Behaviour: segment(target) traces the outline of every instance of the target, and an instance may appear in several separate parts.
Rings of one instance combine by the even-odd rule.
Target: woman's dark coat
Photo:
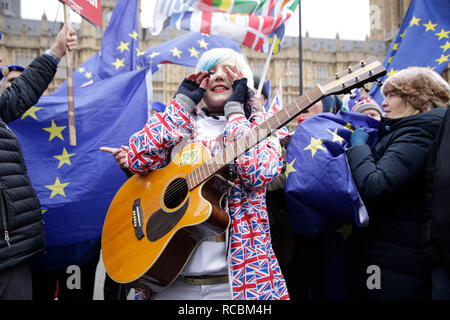
[[[353,260],[351,274],[354,286],[353,293],[357,298],[367,299],[425,299],[430,297],[428,273],[423,256],[423,230],[426,219],[425,206],[425,163],[445,112],[445,108],[438,108],[422,114],[395,119],[382,118],[380,122],[379,141],[372,151],[367,144],[357,145],[346,150],[349,164],[357,188],[367,208],[370,219],[368,228],[353,228],[352,246]],[[376,284],[377,271],[373,270],[378,270],[381,277],[380,289],[369,289],[368,282],[372,285]]]

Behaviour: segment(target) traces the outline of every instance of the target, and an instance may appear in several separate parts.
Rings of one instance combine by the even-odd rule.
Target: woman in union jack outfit
[[[265,196],[266,186],[278,176],[282,167],[282,156],[278,139],[288,134],[288,130],[284,128],[277,131],[278,138],[267,138],[237,158],[235,162],[236,176],[232,190],[228,193],[227,210],[231,218],[231,223],[224,239],[206,239],[198,245],[178,279],[160,293],[150,295],[150,299],[163,299],[167,300],[184,299],[289,299],[287,287],[272,247]],[[130,137],[128,148],[116,155],[116,160],[123,163],[134,173],[144,173],[166,166],[170,161],[173,148],[182,141],[190,143],[200,143],[207,147],[213,155],[266,120],[270,115],[262,112],[251,112],[254,103],[253,75],[244,56],[229,48],[217,48],[205,52],[199,60],[195,72],[184,79],[174,97],[163,112],[153,115],[142,130]]]

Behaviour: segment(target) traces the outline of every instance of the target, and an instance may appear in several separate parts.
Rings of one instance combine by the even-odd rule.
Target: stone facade
[[[345,70],[348,66],[356,63],[370,56],[375,56],[382,62],[408,8],[411,0],[370,0],[371,34],[363,41],[341,40],[338,33],[334,39],[326,39],[310,38],[308,34],[302,38],[302,92],[308,88],[326,80],[337,72]],[[36,55],[44,52],[62,26],[62,22],[52,22],[44,15],[41,20],[28,20],[20,18],[20,0],[1,0],[2,4],[0,11],[0,30],[3,36],[0,42],[0,55],[6,65],[16,63],[27,66]],[[283,86],[283,97],[285,105],[300,95],[299,41],[297,37],[286,37],[283,42],[281,51],[272,57],[268,72],[267,79],[271,80],[271,93],[275,92],[281,79]],[[111,15],[116,0],[102,0],[103,29],[98,28],[84,20],[79,24],[72,24],[79,38],[79,46],[74,55],[73,65],[76,67],[100,49],[102,35]],[[154,99],[166,102],[171,98],[185,74],[190,72],[190,69],[175,65],[164,65],[154,76]],[[158,37],[153,37],[148,29],[140,28],[140,48],[146,49],[180,35],[180,31],[172,29],[163,31]],[[266,58],[265,54],[255,52],[243,46],[242,50],[246,55],[255,75],[261,75]],[[58,74],[46,93],[51,92],[65,80],[65,59],[60,62]],[[444,78],[449,79],[449,68],[444,73]]]

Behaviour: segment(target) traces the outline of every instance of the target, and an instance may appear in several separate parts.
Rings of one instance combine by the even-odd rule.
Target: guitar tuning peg
[[[365,86],[367,85],[363,85],[362,87],[365,92],[368,93],[369,93],[370,90]]]
[[[381,87],[383,84],[383,82],[379,80],[376,80],[376,83],[378,87]]]
[[[357,97],[355,93],[353,93],[350,95],[350,99],[352,100],[356,98]]]
[[[363,67],[365,67],[365,63],[362,59],[360,62],[360,66]]]
[[[348,66],[348,72],[350,73],[354,72],[353,71],[351,66]]]

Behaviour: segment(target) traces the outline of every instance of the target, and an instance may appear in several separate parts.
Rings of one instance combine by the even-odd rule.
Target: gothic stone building
[[[341,40],[338,33],[334,39],[326,39],[310,38],[308,32],[302,39],[302,90],[326,80],[336,73],[370,56],[375,56],[382,62],[400,26],[411,0],[370,0],[370,15],[371,31],[364,41]],[[62,22],[53,22],[45,15],[39,20],[29,20],[20,18],[21,6],[20,0],[0,0],[2,5],[0,9],[0,30],[3,36],[0,42],[0,54],[5,64],[19,64],[27,66],[36,55],[44,52],[62,26]],[[299,41],[298,37],[286,37],[279,53],[273,56],[268,70],[267,79],[271,80],[271,93],[275,91],[281,79],[283,84],[283,99],[285,105],[300,95]],[[116,0],[102,0],[103,29],[98,28],[84,20],[79,24],[72,24],[79,38],[79,46],[74,55],[73,66],[77,67],[100,49],[102,35],[111,15]],[[154,99],[160,101],[167,102],[176,90],[183,77],[190,69],[175,65],[164,65],[154,76]],[[146,49],[180,35],[180,31],[172,29],[163,31],[158,37],[153,37],[148,29],[140,28],[140,48]],[[246,55],[255,75],[261,75],[266,58],[265,54],[255,52],[243,46],[242,50]],[[60,63],[55,79],[48,89],[47,94],[51,92],[65,80],[66,73],[65,68],[66,63],[64,59]],[[449,79],[449,68],[444,73],[444,78]]]

